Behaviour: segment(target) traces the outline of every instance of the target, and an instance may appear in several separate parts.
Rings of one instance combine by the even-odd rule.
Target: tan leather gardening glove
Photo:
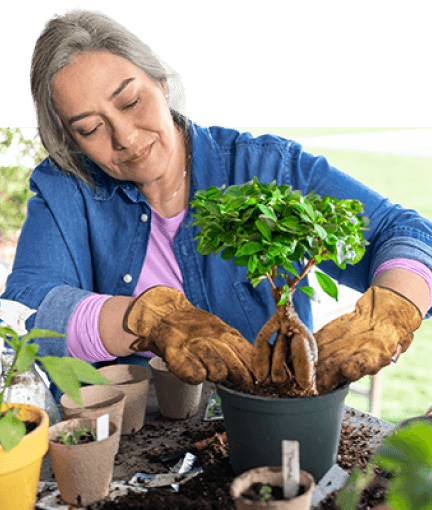
[[[405,352],[413,340],[413,333],[422,324],[422,316],[417,307],[409,300],[398,293],[386,288],[372,286],[366,292],[356,303],[355,311],[337,318],[324,326],[314,335],[318,346],[317,386],[319,394],[325,394],[335,388],[344,380],[355,381],[366,375],[374,375],[382,368],[390,364],[393,356],[398,351]]]
[[[239,332],[211,313],[195,308],[180,291],[164,286],[157,286],[147,290],[134,301],[125,318],[125,329],[140,337],[129,347],[137,352],[151,351],[164,359],[170,371],[188,384],[198,384],[204,381],[221,382],[227,380],[248,386],[252,384],[252,346]]]

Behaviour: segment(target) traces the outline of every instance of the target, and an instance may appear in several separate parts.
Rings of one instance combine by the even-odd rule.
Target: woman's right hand
[[[135,352],[150,351],[163,357],[170,371],[189,384],[198,384],[206,380],[218,383],[226,380],[249,387],[253,383],[252,370],[252,346],[240,333],[213,314],[194,307],[180,291],[164,286],[158,286],[147,290],[136,299],[125,316],[125,329],[140,337],[129,346]]]

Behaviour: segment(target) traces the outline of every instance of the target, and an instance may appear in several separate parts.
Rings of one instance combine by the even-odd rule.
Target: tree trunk
[[[316,385],[316,368],[318,357],[318,350],[314,337],[298,316],[290,299],[283,305],[277,305],[283,292],[283,287],[273,287],[272,294],[275,301],[276,311],[264,325],[257,336],[254,346],[253,355],[253,373],[259,383],[283,385],[290,381],[295,381],[301,389],[317,394]],[[271,345],[268,340],[276,332],[275,342]]]

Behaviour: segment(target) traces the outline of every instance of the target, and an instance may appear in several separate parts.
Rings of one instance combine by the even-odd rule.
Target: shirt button
[[[132,276],[129,274],[127,274],[123,276],[123,281],[126,283],[131,283],[132,281]]]
[[[146,214],[142,214],[140,218],[141,222],[147,222],[148,218],[148,215]]]

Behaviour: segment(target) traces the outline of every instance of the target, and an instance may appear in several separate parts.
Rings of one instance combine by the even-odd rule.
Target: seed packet
[[[207,404],[203,420],[206,421],[210,421],[223,420],[224,418],[221,405],[221,401],[217,391],[213,391],[210,396]]]

